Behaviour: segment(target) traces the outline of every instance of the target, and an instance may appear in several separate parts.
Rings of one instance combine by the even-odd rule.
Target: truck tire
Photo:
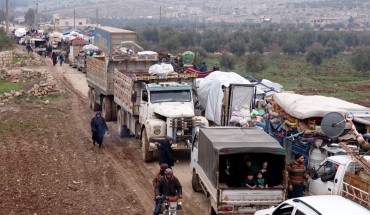
[[[122,109],[118,109],[117,114],[117,130],[120,137],[124,137],[124,114]]]
[[[106,96],[104,96],[102,100],[102,113],[103,119],[104,117],[106,121],[111,121],[112,119],[112,103],[110,98]]]
[[[112,99],[111,102],[112,103],[111,106],[111,112],[112,116],[111,114],[111,119],[112,121],[116,121],[117,119],[117,105],[114,101],[114,99]]]
[[[142,132],[141,139],[142,149],[142,153],[144,162],[151,162],[153,159],[153,151],[149,151],[149,140],[148,142],[146,131],[144,127],[144,130]]]
[[[92,109],[92,89],[93,88],[89,87],[88,94],[88,104],[90,109]]]
[[[202,190],[202,188],[200,184],[199,179],[195,171],[193,171],[192,178],[192,188],[194,192],[201,192]]]
[[[100,109],[100,105],[97,103],[96,102],[97,98],[97,94],[96,90],[93,89],[92,92],[92,110],[94,111],[98,111]]]

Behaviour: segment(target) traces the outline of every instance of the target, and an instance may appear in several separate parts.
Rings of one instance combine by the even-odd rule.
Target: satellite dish
[[[341,114],[337,112],[330,112],[324,116],[321,122],[321,128],[324,133],[325,134],[330,137],[332,137],[332,138],[340,136],[343,132],[344,131],[346,122],[345,117]]]

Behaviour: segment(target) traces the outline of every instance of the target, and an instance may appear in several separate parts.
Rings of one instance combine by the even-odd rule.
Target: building
[[[53,26],[56,28],[72,28],[75,26],[76,28],[83,27],[87,27],[93,25],[89,22],[91,21],[87,18],[74,18],[76,19],[69,17],[53,17]]]

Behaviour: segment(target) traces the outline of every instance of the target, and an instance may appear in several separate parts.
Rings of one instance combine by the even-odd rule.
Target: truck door
[[[346,167],[345,165],[339,166],[338,171],[335,177],[334,182],[335,186],[334,187],[333,194],[338,195],[339,195],[342,189],[343,185],[344,176],[346,171],[350,172],[354,174],[356,170],[357,170],[361,167],[360,166],[357,162],[350,162]]]
[[[323,165],[321,166],[319,170],[324,167],[324,171],[316,171],[321,173],[320,174],[315,176],[310,182],[309,189],[309,195],[330,195],[335,194],[335,190],[338,189],[334,187],[336,186],[335,180],[336,181],[338,182],[338,178],[341,173],[342,172],[344,167],[330,161],[328,161]]]
[[[144,124],[146,119],[148,118],[147,116],[148,112],[149,98],[149,94],[147,90],[142,90],[141,93],[141,99],[139,109],[139,122],[140,124]]]
[[[192,170],[198,162],[198,134],[196,134],[194,138],[194,140],[192,144],[191,161],[190,163],[191,169]]]

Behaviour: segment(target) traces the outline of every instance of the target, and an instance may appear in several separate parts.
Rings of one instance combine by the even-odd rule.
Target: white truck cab
[[[369,202],[370,200],[369,196],[370,180],[369,182],[370,174],[361,168],[363,167],[349,155],[338,155],[329,157],[320,163],[320,165],[309,182],[308,195],[342,195],[348,197],[361,204],[369,206]],[[370,160],[370,156],[364,156],[364,158],[368,163]]]
[[[189,146],[195,133],[194,118],[200,122],[204,126],[209,125],[204,117],[195,117],[192,90],[192,86],[186,83],[170,82],[161,82],[159,83],[153,83],[147,84],[145,88],[142,92],[142,100],[139,109],[139,123],[146,126],[144,127],[148,130],[146,134],[149,142],[149,151],[156,149],[156,142],[168,136],[173,138],[174,142],[173,147],[177,147],[178,142],[188,141]]]

